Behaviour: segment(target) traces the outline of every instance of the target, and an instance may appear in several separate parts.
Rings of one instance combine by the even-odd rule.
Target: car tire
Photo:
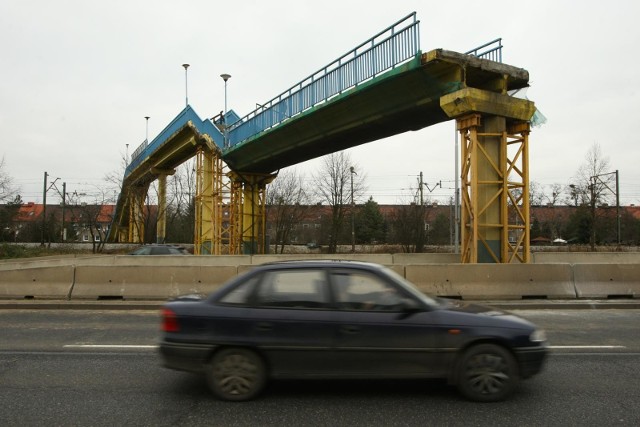
[[[251,350],[240,348],[223,349],[215,353],[207,370],[207,380],[210,388],[216,396],[223,400],[234,401],[243,401],[252,399],[261,392],[266,383],[266,367],[261,357]]]
[[[479,344],[468,349],[462,356],[458,365],[457,378],[457,384],[461,393],[470,400],[482,402],[493,402],[503,400],[511,394],[518,382],[518,368],[514,357],[506,348],[493,344]]]

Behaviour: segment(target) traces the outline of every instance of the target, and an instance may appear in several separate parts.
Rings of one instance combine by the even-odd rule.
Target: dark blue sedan
[[[528,378],[541,370],[548,349],[544,332],[522,318],[486,307],[428,297],[391,269],[376,264],[348,261],[293,261],[262,265],[236,278],[208,297],[186,296],[167,303],[162,310],[162,337],[160,352],[164,367],[204,373],[214,394],[222,399],[239,401],[251,399],[261,392],[269,378],[444,378],[456,385],[464,396],[475,401],[495,401],[504,399],[513,391],[520,379]]]

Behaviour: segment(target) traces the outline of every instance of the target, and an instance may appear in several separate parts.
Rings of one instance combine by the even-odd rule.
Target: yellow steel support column
[[[519,261],[523,263],[530,263],[530,214],[529,181],[529,161],[528,138],[530,131],[530,126],[528,122],[516,122],[507,127],[507,156],[508,198],[507,202],[508,212],[508,238],[505,242],[505,251],[507,255],[505,262]]]
[[[240,241],[236,231],[237,224],[241,222],[239,215],[238,200],[241,200],[241,192],[242,184],[232,180],[229,172],[217,151],[211,151],[204,147],[199,147],[196,156],[196,179],[194,253],[215,255],[239,253]],[[234,187],[240,187],[240,194]]]
[[[520,122],[507,130],[506,118],[497,116],[482,116],[478,114],[471,114],[457,119],[457,126],[461,134],[462,146],[462,169],[461,173],[462,191],[461,232],[462,245],[461,262],[466,263],[486,262],[491,263],[529,262],[529,196],[528,173],[528,138],[529,128],[527,122]]]
[[[166,174],[160,174],[158,177],[159,184],[158,189],[158,216],[156,228],[157,233],[157,238],[156,243],[163,244],[166,240],[166,209],[167,205],[166,200]]]
[[[196,184],[195,201],[194,254],[198,255],[213,254],[213,243],[215,239],[215,227],[213,215],[214,203],[214,177],[213,170],[216,159],[215,154],[204,147],[198,147],[196,155]]]
[[[480,124],[480,114],[473,114],[457,120],[457,127],[460,133],[461,147],[461,263],[477,263],[478,245],[478,222],[476,218],[477,196],[477,173],[476,169],[477,159],[477,129]]]
[[[230,173],[231,182],[230,187],[231,194],[228,215],[228,236],[229,254],[241,254],[242,246],[242,232],[243,206],[242,202],[243,188],[242,181],[238,180],[237,175]]]
[[[144,211],[145,199],[147,194],[148,186],[136,187],[130,188],[128,192],[129,204],[129,224],[127,241],[131,243],[144,243],[145,227],[145,218]]]
[[[232,177],[235,200],[234,206],[241,206],[241,210],[238,210],[236,218],[241,218],[241,221],[236,228],[236,236],[240,238],[242,254],[262,254],[267,252],[265,231],[266,225],[266,185],[274,179],[276,175],[254,174],[233,174]],[[241,200],[239,200],[241,193]]]

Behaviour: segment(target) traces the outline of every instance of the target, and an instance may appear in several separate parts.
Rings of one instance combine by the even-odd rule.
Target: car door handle
[[[265,322],[261,322],[256,324],[256,330],[261,331],[270,331],[273,329],[273,325],[270,323]]]
[[[351,325],[342,325],[340,329],[341,332],[347,334],[357,334],[361,332],[361,328],[357,326]]]

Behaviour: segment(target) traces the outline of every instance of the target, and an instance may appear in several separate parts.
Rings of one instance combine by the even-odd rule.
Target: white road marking
[[[553,349],[624,349],[628,348],[626,346],[616,345],[598,345],[600,346],[592,345],[579,345],[577,346],[548,346],[548,348]]]
[[[69,345],[64,345],[63,348],[76,348],[103,349],[154,349],[159,347],[156,345],[109,345],[87,344],[73,344]]]
[[[159,347],[156,345],[131,345],[109,344],[70,344],[62,346],[65,348],[76,348],[99,349],[155,349]],[[548,346],[549,349],[626,349],[626,346],[618,345],[586,345],[564,346]]]

